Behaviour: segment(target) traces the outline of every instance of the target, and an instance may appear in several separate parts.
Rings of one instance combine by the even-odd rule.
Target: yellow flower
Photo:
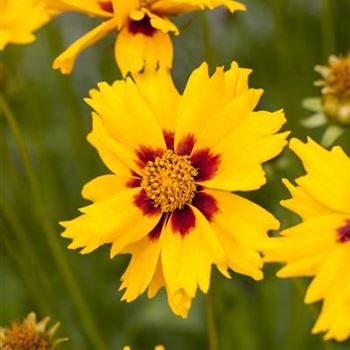
[[[40,28],[49,21],[50,17],[49,13],[42,2],[37,0],[1,0],[1,11],[2,13],[0,27],[0,50],[3,50],[8,43],[19,44],[27,44],[35,41],[35,36],[33,32]]]
[[[165,347],[162,345],[159,345],[155,346],[154,350],[165,350]],[[133,349],[129,346],[125,346],[124,345],[123,350],[131,350]]]
[[[285,122],[283,112],[253,111],[263,91],[247,87],[250,70],[240,68],[233,62],[227,73],[221,67],[209,78],[207,65],[203,64],[193,72],[182,96],[176,91],[168,71],[161,70],[136,76],[135,80],[117,81],[111,86],[103,82],[98,85],[99,89],[90,91],[91,98],[85,100],[93,109],[93,129],[88,138],[113,174],[100,176],[83,187],[82,195],[95,203],[79,210],[84,214],[73,220],[61,224],[66,228],[62,236],[73,239],[69,249],[83,248],[82,253],[89,253],[105,243],[111,244],[111,257],[121,254],[131,254],[132,258],[122,278],[123,300],[131,302],[148,289],[148,295],[151,299],[162,286],[166,288],[169,305],[175,314],[186,317],[198,287],[205,293],[209,290],[212,263],[228,278],[227,268],[258,280],[262,279],[262,260],[258,251],[259,242],[267,237],[267,230],[279,228],[279,222],[261,207],[230,191],[247,191],[259,189],[266,181],[262,164],[278,155],[286,143],[287,133],[275,134]]]
[[[271,239],[265,250],[266,256],[264,261],[285,262],[286,266],[278,272],[278,277],[315,276],[308,288],[305,299],[306,304],[323,300],[323,308],[312,332],[326,332],[325,339],[335,338],[339,341],[343,340],[350,336],[350,324],[349,320],[350,310],[350,170],[350,159],[340,147],[334,147],[330,152],[323,148],[310,139],[306,144],[294,139],[290,142],[290,147],[302,161],[308,174],[295,180],[298,186],[294,186],[285,179],[284,182],[293,197],[282,202],[283,205],[296,213],[302,218],[303,222],[280,233],[284,237]]]
[[[3,350],[25,350],[29,349],[44,350],[51,350],[56,349],[57,345],[67,340],[67,338],[62,338],[54,340],[52,339],[60,324],[56,323],[53,327],[46,331],[46,327],[50,319],[48,316],[39,322],[37,322],[35,313],[31,312],[24,320],[21,324],[14,323],[10,328],[0,328],[0,348]]]
[[[75,11],[105,19],[102,23],[76,41],[54,61],[53,68],[60,69],[62,73],[69,74],[73,69],[77,57],[81,51],[98,41],[112,31],[119,31],[115,46],[115,55],[118,66],[124,76],[129,72],[135,73],[141,71],[146,63],[148,67],[155,68],[159,66],[167,68],[172,67],[173,48],[169,33],[178,35],[179,31],[175,24],[168,19],[168,15],[175,15],[208,8],[213,9],[222,5],[232,12],[245,9],[244,5],[232,0],[115,0],[111,1],[101,0],[50,0],[51,6],[62,11]]]

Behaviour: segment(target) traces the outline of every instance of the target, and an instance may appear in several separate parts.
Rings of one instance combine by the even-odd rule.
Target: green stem
[[[210,29],[208,23],[208,21],[206,15],[203,10],[199,13],[202,32],[203,42],[204,44],[205,58],[208,64],[210,71],[215,68],[216,63],[216,55],[215,50],[211,42],[210,37]]]
[[[213,298],[212,287],[208,292],[206,298],[206,306],[207,322],[208,334],[209,346],[209,350],[217,350],[219,349],[218,342],[218,338],[215,319],[213,300]]]
[[[331,0],[323,0],[322,5],[322,30],[323,46],[324,58],[328,58],[329,55],[334,54],[336,53],[334,27],[333,13],[332,2]]]
[[[305,288],[301,280],[297,278],[293,278],[295,279],[292,279],[293,284],[296,289],[301,296],[304,296],[305,292]],[[318,311],[315,304],[307,304],[307,311],[308,309],[313,319],[314,318],[316,320],[318,316]],[[325,350],[333,350],[333,346],[331,342],[329,341],[325,341],[323,342]]]
[[[102,350],[106,348],[103,341],[98,332],[93,318],[80,290],[72,271],[71,267],[68,263],[56,237],[56,231],[49,218],[44,203],[41,199],[42,198],[40,186],[35,174],[27,148],[19,127],[18,127],[16,119],[12,111],[3,94],[1,93],[0,105],[2,114],[3,114],[13,134],[24,164],[25,169],[29,182],[38,213],[39,220],[56,264],[61,275],[71,296],[75,306],[80,314],[82,324],[86,332],[89,337],[94,348]]]

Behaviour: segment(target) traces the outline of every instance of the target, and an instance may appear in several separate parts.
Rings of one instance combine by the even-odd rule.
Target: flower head
[[[0,328],[0,347],[4,350],[25,350],[29,349],[42,350],[51,350],[56,349],[57,345],[67,340],[66,338],[52,339],[59,326],[58,322],[50,329],[46,331],[46,327],[50,319],[48,316],[39,322],[37,322],[35,313],[32,312],[26,317],[22,323],[13,323],[11,327],[7,328]]]
[[[115,47],[115,54],[117,63],[124,77],[128,72],[134,73],[141,71],[145,66],[155,68],[159,66],[167,68],[172,67],[173,48],[169,33],[178,35],[179,31],[175,24],[168,19],[168,15],[175,15],[207,8],[214,9],[222,5],[232,12],[245,9],[244,5],[232,0],[131,0],[127,1],[115,0],[111,1],[101,0],[50,0],[50,6],[61,11],[74,11],[100,17],[105,21],[75,42],[54,61],[53,68],[60,69],[62,73],[69,74],[73,68],[77,57],[81,51],[90,46],[112,31],[119,31]]]
[[[248,191],[260,188],[266,181],[262,164],[278,155],[286,143],[287,133],[275,134],[285,122],[283,112],[253,111],[263,91],[248,88],[249,70],[240,68],[233,62],[227,73],[220,67],[212,77],[208,77],[208,68],[205,63],[193,72],[182,96],[175,88],[169,73],[163,70],[150,74],[146,72],[135,77],[135,82],[129,78],[125,81],[116,81],[112,86],[100,82],[98,90],[92,90],[86,102],[93,108],[93,129],[88,138],[113,174],[101,176],[86,184],[81,194],[95,203],[81,209],[82,215],[71,221],[61,223],[66,229],[62,235],[73,240],[69,247],[73,249],[82,248],[82,253],[89,253],[104,244],[111,244],[111,256],[128,253],[132,256],[128,267],[122,278],[123,300],[132,301],[148,289],[148,296],[153,297],[161,287],[165,287],[169,304],[175,314],[186,317],[198,287],[206,294],[210,283],[211,266],[215,265],[228,278],[227,268],[258,280],[262,279],[262,260],[258,251],[259,242],[267,237],[267,231],[278,228],[279,222],[261,207],[230,191]]]
[[[0,50],[3,50],[8,43],[19,44],[27,44],[35,41],[35,37],[34,32],[48,22],[50,18],[50,13],[41,0],[1,0],[1,10],[2,14],[0,26]]]
[[[315,82],[315,85],[322,86],[322,95],[321,104],[326,115],[332,120],[343,125],[350,125],[350,54],[345,57],[332,55],[329,59],[329,66],[316,66],[315,70],[320,73],[323,79]]]
[[[330,152],[323,148],[310,139],[304,144],[298,140],[294,139],[290,142],[290,147],[302,161],[308,174],[295,180],[298,186],[294,186],[286,180],[284,181],[293,198],[281,202],[283,205],[298,214],[303,219],[302,223],[285,230],[280,234],[284,237],[271,239],[265,249],[265,261],[283,262],[287,263],[277,274],[281,277],[314,276],[313,280],[308,288],[305,299],[305,303],[312,303],[323,299],[323,307],[320,315],[313,329],[313,333],[326,332],[325,339],[334,338],[338,340],[343,340],[350,336],[350,325],[349,321],[350,309],[350,276],[349,272],[350,260],[350,159],[340,147],[334,147]]]

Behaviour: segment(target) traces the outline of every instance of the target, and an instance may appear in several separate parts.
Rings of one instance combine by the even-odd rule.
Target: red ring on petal
[[[176,153],[176,154],[181,155],[190,155],[192,151],[195,144],[196,140],[195,136],[193,134],[189,134],[182,138],[182,139],[177,146]]]
[[[350,220],[347,220],[347,221],[346,225],[338,229],[338,240],[340,243],[344,243],[350,241]]]
[[[131,34],[142,34],[150,37],[154,35],[154,34],[157,30],[152,26],[150,17],[146,14],[141,20],[135,21],[137,20],[132,20],[129,22],[128,29]]]
[[[212,179],[216,174],[219,168],[221,160],[220,155],[212,153],[209,148],[205,148],[197,151],[192,154],[190,158],[192,164],[194,168],[198,169],[198,174],[195,179],[197,181],[204,181]]]
[[[138,158],[137,163],[138,166],[142,169],[146,166],[148,161],[154,161],[156,157],[162,157],[164,151],[160,149],[156,149],[146,146],[140,146],[138,150],[136,150],[136,154]]]
[[[114,11],[114,10],[113,6],[112,1],[99,1],[99,5],[101,9],[107,12],[113,13]]]
[[[215,215],[219,210],[218,203],[217,205],[217,200],[212,196],[204,192],[197,192],[191,204],[201,211],[201,213],[205,216],[208,221],[212,221]]]
[[[195,226],[196,219],[192,209],[187,205],[183,207],[185,208],[180,209],[176,209],[172,214],[170,220],[171,227],[173,232],[175,233],[179,233],[183,236],[184,236],[190,232]]]
[[[163,213],[158,223],[157,224],[148,235],[149,238],[153,241],[158,240],[160,236],[167,218],[168,216],[168,215]]]
[[[155,207],[153,201],[149,198],[147,196],[146,191],[142,189],[134,198],[134,199],[133,203],[142,211],[145,216],[151,216],[158,215],[162,214],[160,209]]]

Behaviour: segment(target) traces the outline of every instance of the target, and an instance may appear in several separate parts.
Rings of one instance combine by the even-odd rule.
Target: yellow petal
[[[174,314],[180,316],[185,319],[188,315],[188,313],[191,307],[192,299],[183,289],[181,289],[173,293],[168,292],[167,290],[167,297],[168,303],[170,307]]]
[[[145,216],[141,210],[134,204],[135,197],[140,190],[138,189],[132,189],[121,192],[81,209],[84,214],[73,220],[60,223],[66,229],[62,234],[63,237],[73,239],[69,247],[71,249],[84,248],[81,253],[88,253],[96,249],[103,244],[110,243],[117,240],[123,240],[125,246],[134,242],[135,240],[140,239],[151,231],[156,224],[157,220],[157,216]]]
[[[53,69],[60,69],[63,74],[69,74],[73,70],[76,59],[81,52],[85,49],[101,39],[105,36],[111,31],[117,27],[116,20],[113,18],[102,23],[86,34],[77,40],[72,44],[60,55],[56,58],[53,64]]]
[[[241,3],[237,1],[225,0],[164,0],[160,0],[155,2],[151,6],[151,10],[158,13],[167,14],[178,14],[190,12],[198,10],[204,10],[205,8],[214,9],[221,6],[227,8],[231,12],[239,10],[243,11],[247,8]]]
[[[196,139],[202,130],[206,127],[213,117],[226,103],[226,96],[223,92],[226,87],[224,72],[222,68],[218,68],[213,76],[209,79],[208,72],[208,67],[206,63],[203,63],[200,67],[193,71],[188,81],[181,100],[175,135],[175,145],[177,146],[184,138],[190,134],[194,135]]]
[[[134,33],[129,32],[128,26],[124,26],[120,32],[117,39],[115,49],[115,55],[117,63],[124,77],[128,72],[137,73],[145,69],[153,71],[159,67],[169,69],[172,67],[173,53],[173,45],[168,34],[156,29],[151,36],[140,33],[132,34]]]
[[[160,69],[155,72],[147,71],[143,73],[134,75],[136,85],[141,95],[151,109],[154,115],[155,115],[163,130],[170,131],[175,131],[176,120],[180,101],[180,96],[174,85],[171,74],[168,70]]]
[[[113,175],[104,175],[96,178],[84,185],[82,192],[82,196],[87,199],[94,202],[101,200],[105,198],[113,195],[122,191],[130,189],[127,185],[133,178],[129,177],[124,177]]]
[[[100,4],[99,0],[40,0],[45,2],[48,7],[55,10],[67,12],[68,11],[81,12],[91,16],[113,17],[113,14],[107,11],[104,11]]]
[[[127,250],[131,253],[132,257],[126,270],[122,277],[122,283],[120,290],[126,289],[122,298],[122,300],[129,302],[133,301],[145,291],[149,285],[154,275],[159,258],[160,252],[160,240],[152,240],[148,237],[144,237],[143,239],[127,247]]]
[[[139,8],[140,4],[140,0],[126,0],[128,1],[122,0],[112,0],[113,5],[114,9],[114,16],[117,20],[119,28],[120,27],[126,23],[128,19],[131,12]]]
[[[119,142],[112,138],[107,132],[100,117],[93,112],[93,129],[89,134],[87,138],[90,143],[96,148],[101,158],[105,164],[112,172],[116,174],[125,176],[129,176],[132,171],[136,172],[140,171],[133,160],[134,156],[135,158],[134,152],[127,148]]]
[[[129,161],[133,161],[135,157],[135,151],[143,147],[150,147],[154,149],[166,149],[163,133],[156,116],[152,112],[134,82],[129,78],[123,83],[124,93],[122,93],[122,87],[117,88],[111,86],[106,83],[98,83],[99,89],[90,91],[91,98],[85,100],[99,115],[102,122],[102,127],[107,135],[109,134],[110,138],[120,143],[134,154],[129,157]]]
[[[33,0],[19,0],[15,1],[11,0],[3,0],[1,3],[1,11],[2,15],[1,18],[0,41],[0,50],[3,50],[8,43],[21,44],[27,44],[33,42],[36,38],[33,32],[40,28],[49,21],[50,17],[49,11],[45,8],[44,4]]]
[[[319,300],[323,298],[327,290],[332,284],[334,280],[338,273],[342,270],[343,266],[346,266],[348,250],[345,245],[342,245],[332,253],[320,268],[315,277],[309,286],[305,298],[305,303],[311,303]]]
[[[287,132],[275,134],[282,126],[285,122],[285,118],[283,112],[279,111],[272,113],[263,111],[249,113],[220,143],[210,150],[215,154],[220,155],[220,163],[217,175],[208,181],[201,183],[207,187],[232,191],[241,191],[254,190],[259,188],[266,183],[265,173],[262,167],[262,163],[272,159],[278,155],[287,143],[286,139],[289,133]]]
[[[350,158],[338,147],[334,147],[330,152],[323,148],[309,138],[306,144],[296,139],[291,140],[290,147],[298,156],[302,161],[308,175],[301,177],[296,180],[297,184],[307,193],[325,206],[333,210],[344,213],[350,213]]]
[[[145,8],[141,8],[140,10],[136,10],[131,12],[129,17],[133,20],[138,21],[142,19],[146,16],[148,16],[150,20],[150,23],[152,27],[161,31],[164,33],[168,33],[171,32],[178,36],[179,32],[179,31],[175,24],[165,17],[162,17],[158,16]]]
[[[178,233],[173,231],[171,223],[168,224],[164,233],[162,248],[162,262],[164,277],[167,287],[168,293],[173,294],[178,291],[183,290],[190,298],[194,298],[198,285],[205,294],[209,288],[211,269],[211,265],[217,263],[224,261],[224,252],[211,226],[201,213],[196,208],[192,208],[195,216],[195,228],[184,236]]]
[[[217,235],[225,252],[227,265],[234,271],[251,277],[257,280],[263,279],[262,269],[262,260],[259,251],[261,243],[267,239],[267,231],[279,228],[279,223],[271,214],[261,207],[250,201],[234,194],[228,193],[223,191],[207,190],[206,188],[205,192],[216,199],[219,210],[213,219],[213,224]]]
[[[305,220],[315,217],[324,215],[328,215],[334,212],[328,208],[311,196],[300,187],[296,187],[291,184],[288,180],[284,179],[283,182],[288,189],[293,198],[281,201],[282,205],[298,214],[300,216]]]

